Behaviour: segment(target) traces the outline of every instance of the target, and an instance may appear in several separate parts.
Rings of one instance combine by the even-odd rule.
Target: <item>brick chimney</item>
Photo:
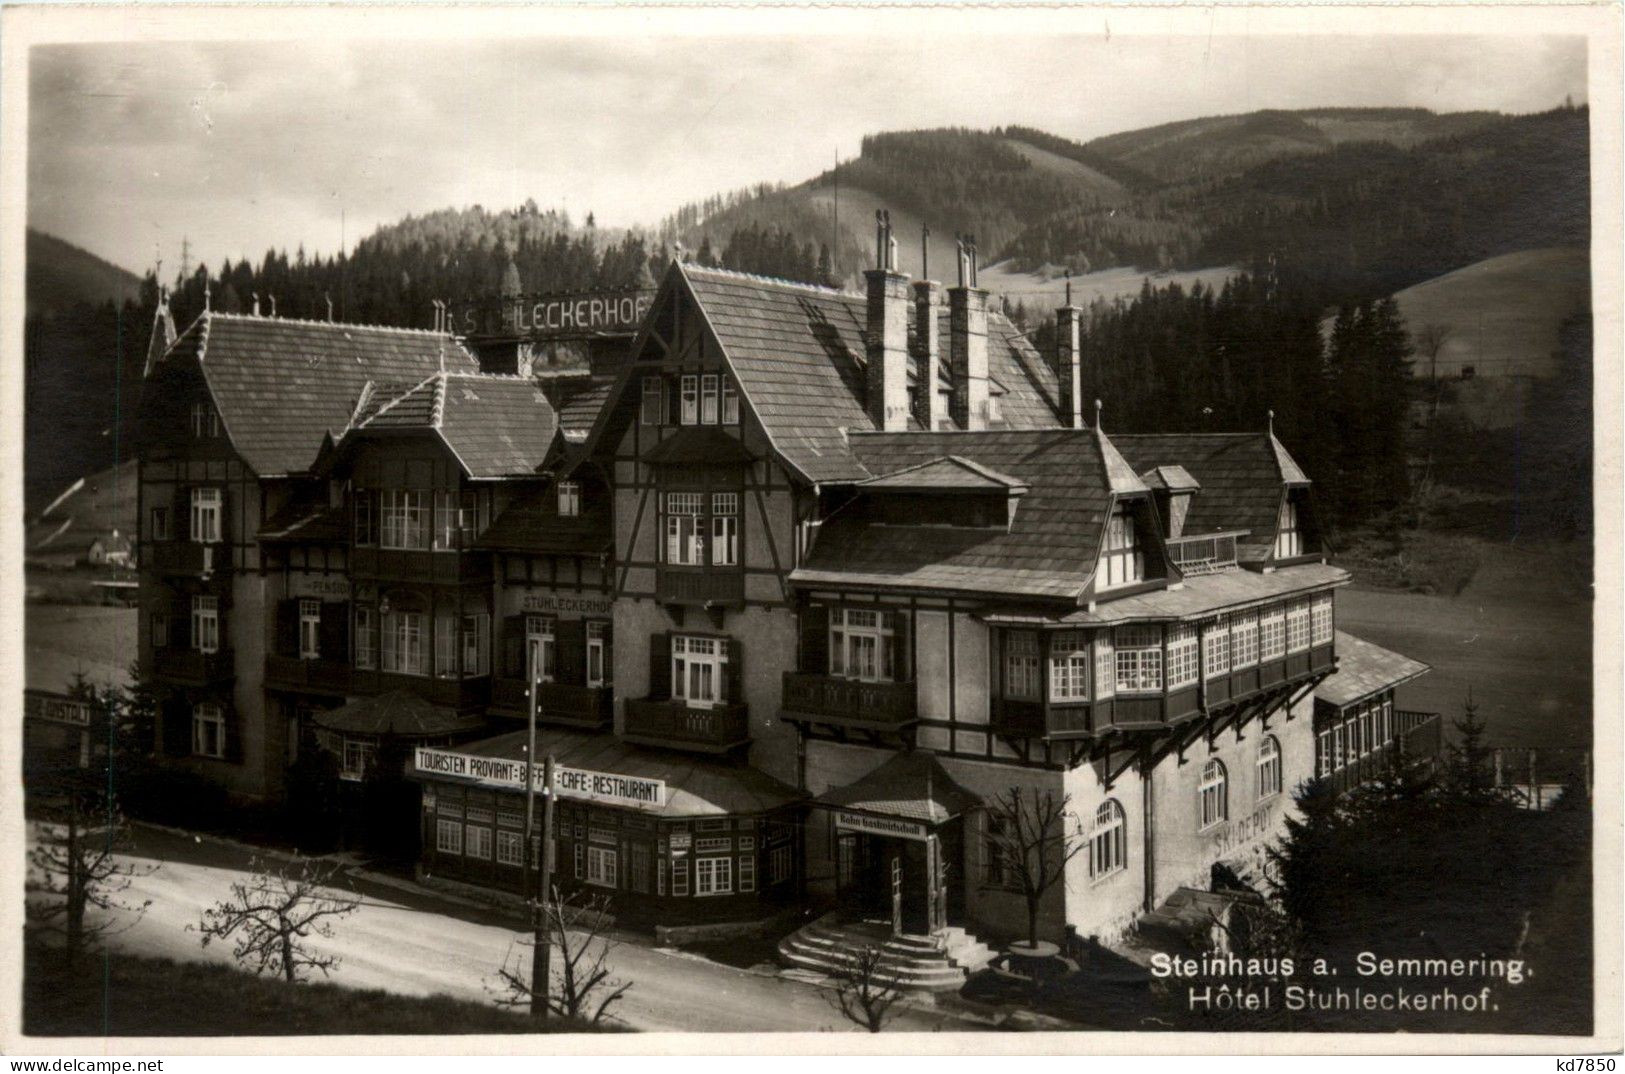
[[[1073,429],[1084,428],[1080,344],[1080,330],[1081,310],[1071,303],[1071,284],[1068,278],[1066,304],[1057,309],[1057,370],[1062,420]]]
[[[867,291],[867,411],[876,428],[885,431],[902,431],[908,429],[909,405],[907,386],[907,339],[908,277],[896,271],[896,245],[891,233],[889,213],[876,210],[876,268],[865,272]]]
[[[950,317],[950,357],[956,401],[965,430],[982,430],[987,428],[990,387],[987,342],[987,292],[977,286],[976,244],[972,236],[958,240],[958,285],[948,290]]]
[[[940,325],[937,312],[940,302],[941,285],[937,281],[926,279],[913,283],[916,318],[918,411],[922,425],[929,430],[937,430],[948,418],[947,408],[939,390],[940,382],[941,352]]]

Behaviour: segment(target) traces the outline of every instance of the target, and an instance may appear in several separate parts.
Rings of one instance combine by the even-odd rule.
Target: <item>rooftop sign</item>
[[[612,805],[651,809],[662,808],[666,800],[666,784],[661,780],[555,766],[555,788],[560,796],[590,800]],[[419,746],[415,751],[414,770],[419,774],[448,778],[494,788],[524,790],[525,761],[481,756]],[[544,787],[544,765],[529,765],[533,784],[538,791]]]
[[[453,310],[452,331],[469,336],[523,336],[535,340],[586,338],[603,335],[634,335],[648,310],[655,292],[651,288],[525,296],[472,302]]]

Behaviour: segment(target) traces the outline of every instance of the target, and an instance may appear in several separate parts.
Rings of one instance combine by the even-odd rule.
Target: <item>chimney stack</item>
[[[1084,428],[1080,344],[1080,330],[1081,310],[1071,303],[1070,278],[1067,284],[1067,303],[1056,310],[1057,338],[1057,371],[1062,418],[1072,429]]]
[[[937,313],[941,286],[936,280],[922,279],[913,284],[916,315],[918,409],[922,425],[928,430],[937,430],[948,418],[947,409],[939,390],[941,359],[940,325]]]
[[[876,268],[865,272],[867,288],[867,410],[876,428],[885,431],[902,431],[908,428],[909,411],[907,385],[907,326],[908,278],[896,270],[896,245],[887,211],[876,210]]]
[[[966,236],[958,240],[958,285],[948,290],[950,317],[950,357],[956,401],[962,411],[963,427],[968,430],[983,430],[987,428],[990,387],[987,342],[987,292],[977,287],[976,246],[974,237]]]

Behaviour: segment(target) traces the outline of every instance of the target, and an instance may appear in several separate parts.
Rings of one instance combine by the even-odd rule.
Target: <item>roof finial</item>
[[[1067,270],[1065,274],[1065,304],[1068,308],[1072,306],[1072,290],[1071,271]]]
[[[1095,427],[1097,431],[1103,431],[1101,426],[1103,407],[1102,400],[1097,397],[1094,402],[1095,408]]]
[[[260,315],[260,300],[257,292],[251,292],[252,302],[252,307],[253,315],[257,317]]]
[[[1274,413],[1273,409],[1267,410],[1268,426],[1268,434],[1272,439],[1274,435],[1273,429]]]

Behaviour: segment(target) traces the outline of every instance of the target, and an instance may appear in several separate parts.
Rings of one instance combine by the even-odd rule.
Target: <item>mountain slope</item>
[[[135,275],[55,236],[29,228],[26,233],[26,262],[25,291],[28,316],[61,316],[83,301],[97,306],[109,300],[121,305],[126,301],[140,301],[141,279]]]

